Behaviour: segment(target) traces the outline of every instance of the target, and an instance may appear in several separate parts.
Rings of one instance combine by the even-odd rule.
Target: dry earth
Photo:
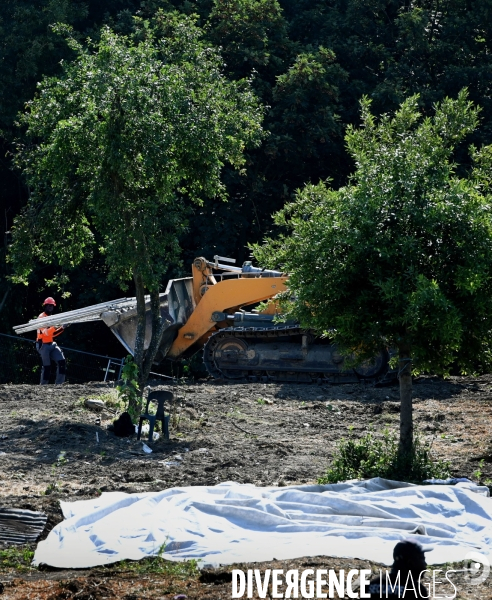
[[[159,440],[151,444],[152,454],[144,454],[140,441],[117,438],[107,428],[115,416],[110,412],[95,413],[84,406],[85,398],[115,399],[115,393],[105,384],[56,386],[0,385],[0,505],[44,511],[50,516],[42,539],[62,518],[58,501],[90,498],[104,491],[150,491],[185,485],[211,485],[224,481],[281,486],[315,481],[327,469],[338,441],[345,436],[362,436],[371,425],[374,431],[397,430],[399,415],[397,387],[377,388],[359,385],[328,386],[284,384],[221,384],[208,381],[171,387],[176,396],[170,442]],[[423,378],[414,382],[415,421],[423,438],[432,442],[434,456],[451,462],[453,475],[485,480],[492,479],[492,375],[478,378]],[[95,569],[88,571],[29,570],[25,574],[0,564],[0,596],[9,600],[32,599],[47,600],[121,598],[172,598],[181,593],[191,598],[231,598],[230,569],[198,572],[188,576],[119,569]],[[359,565],[377,570],[379,566],[362,561],[315,557],[258,565],[254,568],[293,568],[355,568]],[[479,587],[460,585],[458,598],[492,599],[492,580]]]

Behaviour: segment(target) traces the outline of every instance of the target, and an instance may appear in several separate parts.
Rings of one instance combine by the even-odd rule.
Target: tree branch
[[[0,304],[0,311],[2,310],[5,304],[7,298],[10,291],[10,287],[8,287],[6,291]]]
[[[134,359],[139,371],[139,376],[141,376],[143,369],[144,346],[145,338],[146,321],[145,300],[145,295],[143,279],[139,273],[134,273],[134,279],[136,291],[137,307],[137,323],[135,344],[134,351]]]

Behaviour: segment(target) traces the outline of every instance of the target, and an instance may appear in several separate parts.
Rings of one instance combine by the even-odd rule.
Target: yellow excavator
[[[254,307],[286,290],[287,274],[255,267],[248,261],[241,267],[232,266],[235,260],[215,255],[213,262],[199,256],[192,263],[192,277],[170,280],[164,293],[160,295],[161,314],[167,323],[155,361],[185,359],[202,350],[204,363],[211,376],[222,379],[260,381],[324,381],[334,383],[365,381],[379,382],[390,376],[388,351],[384,348],[373,358],[354,368],[347,366],[346,359],[329,339],[317,337],[294,321],[278,321],[276,302],[269,303],[266,309],[259,310]],[[127,350],[133,355],[137,322],[136,298],[124,298],[43,318],[44,327],[101,320],[108,326]],[[146,298],[147,324],[144,348],[148,347],[151,335],[150,298]],[[39,326],[36,318],[25,324],[13,328],[18,334],[33,330]]]

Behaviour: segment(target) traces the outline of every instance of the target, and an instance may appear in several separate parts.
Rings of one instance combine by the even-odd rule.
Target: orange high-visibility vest
[[[37,329],[37,340],[41,340],[44,343],[49,343],[53,342],[53,338],[62,333],[63,331],[63,327],[57,328],[53,326],[52,327],[42,328]],[[37,317],[40,318],[46,317],[50,316],[43,312]]]

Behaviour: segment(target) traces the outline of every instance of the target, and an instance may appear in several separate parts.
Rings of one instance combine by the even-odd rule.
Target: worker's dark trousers
[[[61,384],[65,382],[66,372],[66,363],[65,358],[61,350],[55,342],[43,343],[38,350],[42,360],[42,367],[40,384],[45,385],[49,383],[51,371],[51,361],[54,360],[57,364],[57,371],[55,384]],[[38,348],[38,343],[36,345]]]

